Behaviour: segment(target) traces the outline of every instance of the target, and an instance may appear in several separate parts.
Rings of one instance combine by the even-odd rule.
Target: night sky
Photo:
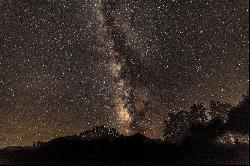
[[[29,145],[36,141],[47,141],[54,138],[78,133],[97,125],[104,125],[113,127],[125,135],[140,132],[151,138],[161,138],[164,119],[168,118],[168,113],[176,111],[189,111],[190,106],[196,102],[209,103],[210,99],[236,104],[242,99],[242,95],[247,92],[249,80],[249,34],[249,0],[81,0],[0,0],[0,146]]]

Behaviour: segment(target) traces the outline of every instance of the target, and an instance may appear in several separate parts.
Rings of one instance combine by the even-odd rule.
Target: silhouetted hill
[[[0,151],[0,163],[3,164],[47,164],[59,165],[64,164],[98,165],[119,164],[155,164],[155,165],[172,164],[246,164],[250,163],[248,157],[249,155],[249,146],[241,144],[231,145],[218,145],[211,143],[203,143],[198,141],[186,143],[180,146],[165,143],[159,140],[152,140],[140,134],[135,135],[126,137],[124,136],[112,140],[104,138],[91,141],[87,141],[78,136],[58,138],[38,146],[26,148],[15,148],[9,149],[7,148]]]
[[[67,164],[74,165],[108,165],[112,164],[119,165],[143,165],[183,165],[200,164],[198,165],[224,164],[249,165],[249,141],[241,142],[237,139],[237,135],[249,135],[249,99],[247,95],[239,105],[232,107],[228,104],[224,104],[217,102],[212,102],[213,110],[215,110],[214,118],[209,121],[196,121],[202,117],[205,110],[202,104],[192,107],[196,112],[187,113],[181,112],[172,116],[172,121],[170,121],[170,130],[163,130],[169,133],[176,132],[182,135],[183,139],[181,142],[173,143],[166,140],[158,140],[150,139],[138,133],[131,136],[124,136],[120,134],[113,128],[108,128],[104,126],[97,126],[90,130],[85,131],[79,135],[70,136],[54,139],[48,142],[39,142],[30,147],[10,147],[0,150],[0,164],[11,164],[26,165],[37,164],[42,165],[46,164],[59,165],[63,165]],[[232,143],[219,143],[216,139],[221,138],[231,132],[235,134],[235,138],[227,138]],[[171,140],[178,139],[178,134],[177,137],[170,135]],[[180,132],[188,133],[188,135],[183,134]]]

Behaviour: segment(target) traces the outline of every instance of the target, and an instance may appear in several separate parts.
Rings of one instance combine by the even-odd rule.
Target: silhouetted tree
[[[219,119],[214,119],[209,122],[210,123],[204,124],[200,124],[192,125],[190,129],[190,135],[186,140],[197,142],[205,143],[206,142],[216,140],[214,139],[220,136],[226,132],[225,124]]]
[[[230,112],[229,116],[229,120],[228,125],[229,129],[235,132],[237,132],[243,134],[249,134],[249,96],[247,95],[248,96],[243,96],[243,98],[242,102],[240,102],[238,106],[237,106]]]
[[[175,114],[170,114],[170,120],[166,121],[165,120],[164,136],[164,140],[171,143],[175,143],[179,144],[187,137],[194,138],[199,137],[197,138],[208,140],[206,139],[213,138],[218,136],[226,131],[225,125],[228,121],[228,114],[232,109],[232,105],[229,103],[221,103],[218,101],[213,101],[213,99],[210,103],[211,114],[212,120],[209,121],[207,113],[207,110],[202,103],[191,105],[190,112],[186,112],[182,111]],[[214,126],[214,130],[212,129]]]
[[[206,109],[203,104],[204,103],[199,103],[201,104],[193,104],[195,105],[191,106],[190,111],[190,121],[191,125],[203,123],[205,123],[207,120],[208,119],[206,115]]]
[[[165,121],[164,136],[164,140],[171,143],[175,143],[180,144],[183,140],[186,137],[190,135],[190,127],[196,125],[204,124],[207,121],[206,110],[202,102],[199,104],[195,104],[190,108],[190,112],[181,111],[176,114],[170,114],[170,119],[169,121]]]
[[[189,135],[190,121],[190,114],[191,113],[182,111],[175,114],[170,114],[170,119],[169,121],[165,121],[164,136],[164,140],[167,142],[172,143],[181,144],[184,138],[188,135]]]
[[[218,101],[211,100],[210,103],[210,107],[212,119],[221,119],[225,124],[228,120],[228,115],[231,109],[232,109],[232,105],[231,104],[227,102],[228,103],[222,103]]]

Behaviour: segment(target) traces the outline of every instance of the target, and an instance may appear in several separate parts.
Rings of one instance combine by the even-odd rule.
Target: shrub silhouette
[[[96,126],[91,130],[87,130],[82,133],[80,133],[80,137],[91,140],[92,139],[108,138],[111,139],[119,137],[120,135],[115,128],[109,128],[103,125],[101,126]]]

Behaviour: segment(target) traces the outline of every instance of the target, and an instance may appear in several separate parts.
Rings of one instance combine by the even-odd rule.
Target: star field
[[[30,145],[36,141],[46,141],[56,137],[75,134],[98,125],[105,125],[114,127],[124,134],[139,132],[153,138],[161,138],[163,122],[170,112],[188,110],[193,103],[198,102],[208,103],[211,99],[237,104],[249,87],[249,20],[249,2],[244,0],[213,0],[195,1],[173,0],[169,1],[137,0],[29,0],[0,0],[0,147],[18,145]]]

